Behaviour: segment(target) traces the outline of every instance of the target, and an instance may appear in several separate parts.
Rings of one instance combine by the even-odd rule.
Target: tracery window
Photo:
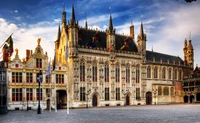
[[[97,63],[94,63],[92,67],[92,78],[93,82],[97,82]]]
[[[109,82],[109,66],[106,62],[104,70],[104,76],[105,74],[104,78],[105,76],[105,82]]]
[[[171,79],[171,68],[169,68],[168,73],[168,79],[172,80]]]
[[[117,63],[115,70],[115,76],[116,82],[120,82],[120,68],[118,64]]]
[[[165,79],[166,77],[166,70],[165,66],[162,70],[162,79]]]
[[[151,67],[149,65],[147,68],[147,78],[151,78]]]
[[[169,95],[169,88],[168,87],[164,87],[164,95]]]
[[[138,64],[136,67],[136,83],[140,83],[140,69]]]
[[[160,85],[158,88],[158,95],[162,95],[162,87]]]
[[[86,63],[82,62],[80,64],[80,81],[83,82],[85,81],[85,64]]]
[[[130,66],[128,64],[126,67],[126,83],[130,83]]]
[[[156,66],[154,69],[154,78],[158,78],[158,68]]]

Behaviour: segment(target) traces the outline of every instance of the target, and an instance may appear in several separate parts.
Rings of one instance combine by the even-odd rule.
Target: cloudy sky
[[[200,57],[198,54],[200,51],[200,28],[199,24],[200,20],[200,1],[198,0],[196,2],[188,3],[183,0],[74,0],[75,14],[80,26],[83,26],[87,16],[89,28],[97,28],[100,30],[104,30],[108,27],[109,14],[112,13],[113,19],[113,24],[118,34],[129,34],[129,28],[132,22],[135,27],[135,34],[139,34],[139,28],[141,21],[141,15],[143,15],[142,20],[144,24],[144,29],[147,36],[147,50],[152,50],[152,46],[155,52],[159,52],[176,56],[183,58],[183,52],[184,38],[188,39],[191,37],[194,50],[194,58],[195,64],[200,64]],[[70,20],[71,14],[72,0],[1,0],[0,9],[0,40],[1,44],[8,38],[11,33],[13,33],[14,47],[19,49],[20,58],[24,58],[26,49],[34,50],[37,44],[37,38],[41,36],[42,40],[41,43],[44,51],[47,51],[49,56],[53,59],[54,51],[54,42],[56,39],[58,26],[61,21],[61,14],[63,10],[63,3],[65,3],[65,9],[67,13],[67,20]],[[111,7],[111,10],[108,8]]]

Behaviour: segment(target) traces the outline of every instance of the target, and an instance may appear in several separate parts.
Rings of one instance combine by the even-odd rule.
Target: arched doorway
[[[92,105],[93,107],[97,107],[97,95],[95,95],[97,94],[93,95],[92,101]]]
[[[152,103],[152,93],[151,92],[147,92],[146,95],[146,105],[151,105]]]
[[[194,101],[194,96],[192,94],[190,97],[190,103],[193,103]]]
[[[184,103],[188,103],[188,96],[186,94],[184,97]]]
[[[67,95],[66,90],[57,90],[57,98],[56,96],[57,100],[57,107],[58,109],[62,109],[67,108]]]
[[[200,93],[197,93],[196,97],[196,101],[200,101]]]
[[[46,109],[49,110],[50,108],[50,99],[47,99],[46,104],[47,104],[46,107],[47,105]]]
[[[130,98],[128,94],[127,93],[126,100],[126,105],[130,105]]]

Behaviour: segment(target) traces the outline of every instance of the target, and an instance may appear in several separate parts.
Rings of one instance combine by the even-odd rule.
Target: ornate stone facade
[[[183,61],[180,57],[168,55],[146,50],[146,45],[147,37],[143,30],[143,24],[141,23],[140,32],[137,39],[137,45],[134,39],[134,25],[130,25],[130,36],[116,34],[114,29],[111,14],[107,31],[103,31],[88,29],[87,25],[83,28],[79,26],[78,21],[76,21],[74,7],[72,7],[72,15],[70,20],[66,23],[66,12],[62,12],[62,26],[58,28],[57,38],[55,42],[55,59],[52,65],[52,69],[55,62],[55,71],[53,68],[49,78],[45,76],[48,63],[48,55],[44,53],[39,41],[34,53],[32,55],[31,51],[27,51],[27,58],[21,61],[17,53],[12,61],[9,62],[8,73],[8,94],[9,94],[8,98],[10,109],[25,109],[27,104],[28,99],[30,104],[29,106],[36,109],[37,108],[38,88],[36,75],[41,69],[43,74],[42,93],[42,100],[41,105],[43,109],[51,107],[55,108],[56,103],[58,108],[66,108],[67,104],[70,108],[75,107],[82,107],[109,106],[132,105],[160,104],[183,103],[183,99],[182,84],[183,78],[187,77],[193,68],[193,48],[190,40],[188,47],[185,45],[184,50],[185,60]],[[30,75],[32,79],[30,83]]]

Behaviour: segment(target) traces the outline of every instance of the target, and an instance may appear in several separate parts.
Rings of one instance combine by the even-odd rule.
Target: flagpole
[[[50,80],[51,75],[50,73],[48,80],[49,78],[49,83],[50,87],[49,92],[50,90],[50,107],[49,111],[51,112],[51,97],[52,99],[51,95],[51,91],[52,89],[50,83],[51,78]],[[50,61],[51,61],[51,60],[50,59]]]
[[[54,69],[54,77],[55,89],[55,112],[57,112],[57,104],[56,95],[57,97],[56,92],[56,73]]]

